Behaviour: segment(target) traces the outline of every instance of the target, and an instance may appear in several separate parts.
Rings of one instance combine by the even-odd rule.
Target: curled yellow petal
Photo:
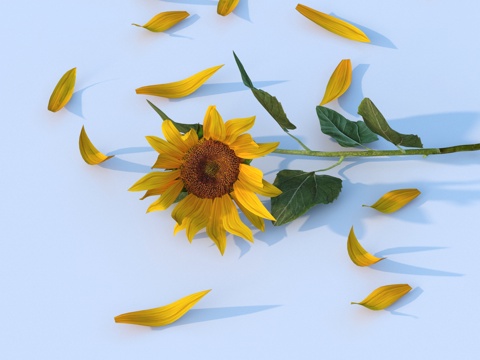
[[[229,14],[235,9],[238,4],[240,0],[221,0],[218,2],[217,9],[217,13],[220,15],[225,16]]]
[[[366,297],[363,301],[359,302],[351,302],[351,304],[356,304],[361,305],[369,309],[374,310],[380,310],[384,309],[388,307],[397,301],[406,294],[412,289],[410,285],[406,284],[394,284],[380,287],[376,289]]]
[[[85,130],[83,125],[80,135],[79,140],[79,144],[80,152],[82,157],[86,163],[92,165],[96,165],[101,163],[113,157],[114,155],[107,156],[100,152],[93,144],[88,137]]]
[[[372,206],[369,206],[383,213],[392,213],[400,209],[407,204],[417,197],[420,193],[419,189],[412,188],[407,189],[400,189],[391,191],[385,194],[376,202]],[[368,206],[367,204],[362,206]]]
[[[353,40],[363,42],[370,42],[369,38],[365,34],[365,33],[356,27],[351,24],[347,22],[330,15],[323,13],[301,4],[297,4],[296,10],[309,19],[327,30],[343,37]]]
[[[341,96],[349,87],[351,83],[352,77],[352,67],[350,59],[343,59],[337,66],[330,78],[326,88],[325,93],[320,105],[323,105]]]
[[[187,96],[193,93],[217,71],[224,65],[215,66],[201,71],[185,79],[176,82],[145,86],[136,89],[136,93],[170,98],[178,98]]]
[[[347,247],[348,253],[352,262],[358,266],[369,266],[374,264],[384,259],[385,258],[379,258],[371,254],[364,249],[358,241],[354,233],[353,225],[348,236]]]
[[[169,11],[167,12],[163,12],[156,15],[145,24],[143,25],[136,24],[132,24],[132,25],[145,28],[146,29],[153,32],[162,32],[172,27],[186,18],[191,14],[185,11]]]
[[[114,318],[116,323],[123,323],[157,327],[158,326],[163,326],[171,324],[180,318],[194,306],[201,298],[207,294],[210,290],[200,291],[182,298],[170,304],[164,306],[146,310],[131,312],[119,315]]]
[[[71,98],[73,94],[76,78],[76,67],[66,72],[59,81],[53,91],[49,100],[48,107],[49,111],[56,112],[63,108],[68,102]]]

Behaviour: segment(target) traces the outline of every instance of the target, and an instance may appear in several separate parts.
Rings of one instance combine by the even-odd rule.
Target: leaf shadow
[[[181,326],[195,323],[218,320],[235,317],[248,315],[280,307],[282,305],[258,305],[254,306],[248,306],[226,307],[217,308],[195,309],[191,310],[181,318],[172,324],[161,327],[152,327],[152,330],[165,330],[172,327]]]
[[[201,97],[208,96],[217,95],[227,93],[245,91],[250,90],[241,82],[231,82],[229,83],[221,83],[205,84],[201,86],[198,90],[191,94],[187,96],[180,98],[168,99],[172,102],[181,102],[185,100]],[[261,81],[257,82],[259,86],[265,87],[274,85],[282,83],[288,80],[278,80],[276,81]]]
[[[350,86],[346,92],[341,96],[337,100],[340,107],[345,111],[354,116],[358,116],[358,107],[364,97],[362,85],[363,78],[370,65],[368,64],[359,64],[353,69],[352,74],[352,81]]]
[[[339,16],[334,13],[329,14],[337,18],[345,21],[357,27],[365,33],[370,40],[370,43],[365,44],[370,44],[376,46],[394,49],[397,49],[393,42],[383,35],[369,28],[346,19]]]

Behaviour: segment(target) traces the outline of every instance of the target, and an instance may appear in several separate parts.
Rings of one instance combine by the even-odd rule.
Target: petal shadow
[[[457,273],[437,270],[409,265],[393,261],[387,258],[375,264],[370,266],[370,268],[376,270],[386,272],[394,273],[415,275],[432,276],[442,276],[457,277],[464,276],[464,274]]]
[[[241,82],[232,82],[228,83],[205,84],[198,90],[192,94],[182,98],[178,98],[168,99],[173,102],[179,102],[188,99],[207,96],[216,95],[227,93],[243,91],[250,90]],[[276,81],[262,81],[256,82],[257,87],[264,87],[279,84],[287,81],[285,80],[280,80]]]
[[[281,306],[282,305],[259,305],[255,306],[248,306],[228,307],[218,308],[196,309],[191,309],[188,313],[173,324],[163,327],[154,327],[153,330],[162,330],[167,328],[201,322],[224,319],[234,317],[247,315],[271,309]]]
[[[346,92],[341,96],[337,100],[340,107],[345,111],[354,116],[358,116],[358,107],[363,99],[364,97],[362,86],[362,81],[365,74],[370,65],[368,64],[359,64],[353,69],[352,74],[352,81],[350,86]]]
[[[393,315],[402,316],[412,317],[413,318],[418,319],[418,316],[413,315],[400,312],[397,311],[398,309],[403,307],[409,304],[414,301],[423,293],[423,289],[419,287],[416,287],[403,297],[386,309],[384,310],[389,312]]]
[[[365,33],[370,40],[370,44],[373,45],[387,48],[396,49],[398,48],[393,44],[393,42],[383,35],[375,31],[364,26],[338,16],[333,13],[330,13],[330,15],[334,16],[340,19],[348,22],[353,25],[357,27]]]

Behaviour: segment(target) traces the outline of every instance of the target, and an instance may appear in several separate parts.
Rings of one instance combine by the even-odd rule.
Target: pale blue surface
[[[224,18],[216,15],[216,1],[103,0],[77,1],[2,1],[0,5],[2,53],[0,71],[2,133],[0,145],[2,151],[0,252],[1,296],[0,358],[10,359],[478,359],[480,316],[478,309],[480,276],[478,218],[480,211],[480,152],[426,158],[348,160],[328,174],[340,176],[345,184],[339,200],[329,206],[319,206],[286,227],[275,228],[268,223],[266,233],[256,233],[253,245],[231,235],[223,258],[203,232],[190,245],[183,232],[173,237],[173,222],[168,211],[144,215],[150,200],[138,201],[139,194],[125,191],[151,166],[155,158],[143,136],[160,134],[160,120],[144,100],[148,98],[178,122],[201,122],[208,105],[215,104],[225,119],[257,115],[257,122],[251,133],[260,141],[281,140],[283,148],[297,148],[243,86],[231,52],[235,50],[256,85],[277,96],[297,129],[294,133],[313,149],[336,150],[338,146],[321,133],[315,111],[331,73],[341,59],[351,58],[354,71],[352,87],[341,99],[328,105],[353,119],[361,97],[370,97],[398,131],[419,134],[427,147],[480,142],[479,2],[475,1],[310,1],[303,3],[357,24],[372,38],[372,44],[355,43],[327,32],[295,12],[296,0],[242,0],[234,14]],[[173,325],[161,329],[115,324],[112,318],[120,313],[164,305],[187,294],[206,289],[213,289],[190,313]],[[179,101],[135,95],[135,87],[173,81],[218,64],[226,64],[196,93]],[[387,311],[373,312],[352,304],[380,285],[407,282],[415,289]],[[361,205],[373,203],[383,192],[404,187],[418,187],[423,194],[402,211],[387,217]],[[254,162],[272,182],[277,171],[284,168],[310,170],[329,166],[333,162],[274,155]],[[57,114],[46,111],[49,96],[61,74],[77,66],[76,92],[68,106]],[[156,12],[187,9],[193,16],[166,34],[154,34],[129,24],[147,22]],[[348,258],[345,241],[352,224],[361,243],[372,252],[389,259],[370,268],[357,268]],[[99,167],[84,164],[77,147],[82,124],[98,149],[117,156]],[[381,140],[375,147],[392,148]]]

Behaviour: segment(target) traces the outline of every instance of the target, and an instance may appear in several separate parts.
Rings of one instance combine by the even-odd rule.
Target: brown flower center
[[[237,181],[239,173],[239,166],[242,160],[234,154],[236,153],[222,142],[214,140],[202,140],[186,152],[183,158],[183,163],[180,168],[181,178],[188,193],[190,193],[200,198],[208,198],[212,199],[222,196],[231,192],[234,182]]]

